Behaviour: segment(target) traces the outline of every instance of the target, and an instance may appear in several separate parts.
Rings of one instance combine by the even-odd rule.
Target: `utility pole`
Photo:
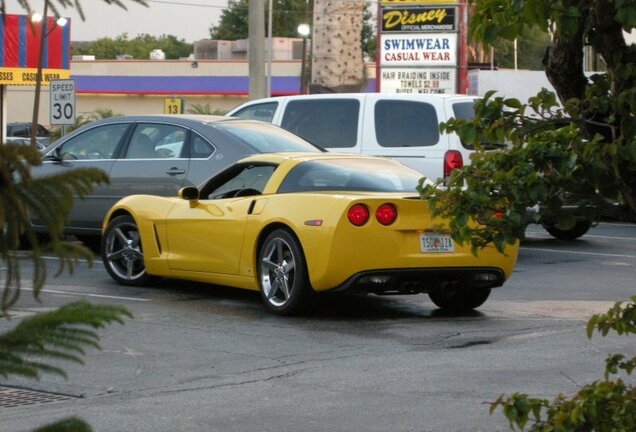
[[[265,64],[264,60],[265,42],[265,31],[264,0],[250,0],[248,8],[248,38],[249,82],[249,100],[263,98],[266,96],[265,83]]]

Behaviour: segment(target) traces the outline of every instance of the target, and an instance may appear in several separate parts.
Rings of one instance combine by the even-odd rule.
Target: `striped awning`
[[[56,79],[70,78],[70,19],[64,27],[57,26],[54,18],[50,17],[39,23],[31,23],[27,15],[12,15],[6,14],[0,21],[0,85],[35,85],[36,79],[41,36],[43,31],[45,36],[42,48],[42,85],[48,85],[49,80]]]

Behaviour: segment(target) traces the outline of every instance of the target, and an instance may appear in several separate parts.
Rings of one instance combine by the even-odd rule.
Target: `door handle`
[[[184,169],[180,169],[176,167],[172,167],[165,173],[172,176],[182,174],[186,173]]]

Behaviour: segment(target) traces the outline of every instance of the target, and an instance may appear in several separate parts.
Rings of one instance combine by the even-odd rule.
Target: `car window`
[[[323,148],[343,148],[354,147],[357,142],[357,133],[360,104],[357,99],[332,99],[295,100],[288,103],[280,126]]]
[[[214,139],[227,144],[237,140],[248,147],[253,151],[257,153],[284,152],[318,152],[322,151],[303,139],[285,130],[273,125],[264,123],[247,121],[234,124],[235,120],[231,122],[222,122],[209,124],[219,133]]]
[[[251,105],[240,110],[233,114],[231,116],[241,118],[254,120],[258,120],[271,123],[276,110],[278,106],[278,102],[269,102],[267,103],[257,104]]]
[[[145,124],[141,123],[135,128],[126,152],[125,159],[173,159],[182,158],[187,135],[187,130],[178,126],[165,124]]]
[[[439,140],[439,124],[435,108],[427,103],[399,100],[385,100],[376,102],[375,109],[375,129],[377,140],[380,146],[387,147],[404,147],[431,146],[437,144]]]
[[[193,133],[191,140],[191,153],[190,157],[193,158],[208,159],[215,151],[214,147],[203,138],[197,134]]]
[[[54,150],[57,157],[67,160],[83,160],[106,159],[112,159],[117,148],[129,125],[128,123],[121,123],[95,127],[71,138],[63,143]]]
[[[264,189],[266,184],[275,170],[277,166],[269,165],[246,165],[238,169],[229,177],[217,185],[213,185],[210,191],[204,190],[205,195],[203,199],[220,199],[238,196],[259,195]]]
[[[339,160],[309,161],[300,163],[289,172],[279,188],[278,193],[317,191],[363,191],[386,192],[415,192],[416,188],[421,177],[419,173],[404,166],[382,160],[372,160],[343,159]]]
[[[16,124],[12,125],[7,126],[7,136],[26,137],[30,136],[30,128],[25,124]]]

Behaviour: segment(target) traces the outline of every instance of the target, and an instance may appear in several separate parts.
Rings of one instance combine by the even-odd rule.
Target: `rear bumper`
[[[453,287],[472,288],[493,288],[502,286],[505,280],[504,272],[500,268],[482,267],[454,268],[413,268],[376,270],[357,273],[332,291],[334,292],[349,291],[382,294],[415,294],[432,292]]]

